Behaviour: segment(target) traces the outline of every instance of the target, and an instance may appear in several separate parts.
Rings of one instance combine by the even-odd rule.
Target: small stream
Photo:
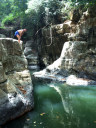
[[[65,84],[59,83],[53,83],[55,82],[49,83],[43,83],[39,82],[41,83],[35,83],[34,88],[34,93],[35,105],[34,110],[15,120],[14,120],[3,126],[1,127],[4,128],[96,128],[96,87],[72,87]]]

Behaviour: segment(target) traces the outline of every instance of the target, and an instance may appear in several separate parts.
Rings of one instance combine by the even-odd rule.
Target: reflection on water
[[[64,110],[66,113],[69,113],[69,106],[67,101],[66,103],[66,97],[64,97],[64,96],[61,89],[60,90],[59,86],[54,86],[54,84],[51,84],[50,87],[52,87],[57,91],[61,98]]]
[[[35,103],[35,107],[33,111],[28,113],[22,117],[11,122],[10,122],[4,126],[1,127],[4,128],[96,128],[96,87],[73,87],[66,85],[58,83],[52,83],[48,84],[42,83],[38,83],[34,85],[34,93]]]

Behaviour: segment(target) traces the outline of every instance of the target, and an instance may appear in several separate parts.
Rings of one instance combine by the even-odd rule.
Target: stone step
[[[29,62],[28,60],[28,65],[37,65],[39,63],[37,62],[33,61],[35,62],[31,61]]]
[[[37,65],[29,65],[28,68],[30,70],[38,70],[39,68],[39,66]]]
[[[32,59],[37,60],[38,58],[38,56],[35,56],[32,54],[29,55],[28,56],[27,54],[26,59]]]

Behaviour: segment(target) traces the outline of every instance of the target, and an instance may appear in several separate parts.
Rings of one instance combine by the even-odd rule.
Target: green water
[[[10,122],[1,128],[96,128],[96,87],[73,87],[58,83],[54,83],[46,84],[42,83],[38,83],[34,85],[34,90],[35,106],[34,110],[24,115],[24,116]]]

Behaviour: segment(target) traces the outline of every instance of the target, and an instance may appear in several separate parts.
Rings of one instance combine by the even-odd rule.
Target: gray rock
[[[28,111],[29,111],[34,107],[33,94],[33,87],[31,78],[29,70],[27,68],[27,61],[22,51],[21,43],[20,45],[18,42],[19,41],[9,38],[0,38],[0,125],[1,125],[7,122],[20,116]]]
[[[6,36],[2,34],[0,34],[0,38],[6,38]]]
[[[96,81],[87,79],[79,78],[78,78],[74,75],[70,75],[70,76],[66,78],[66,82],[68,85],[75,86],[87,86],[92,85],[90,86],[95,85],[96,87]]]

